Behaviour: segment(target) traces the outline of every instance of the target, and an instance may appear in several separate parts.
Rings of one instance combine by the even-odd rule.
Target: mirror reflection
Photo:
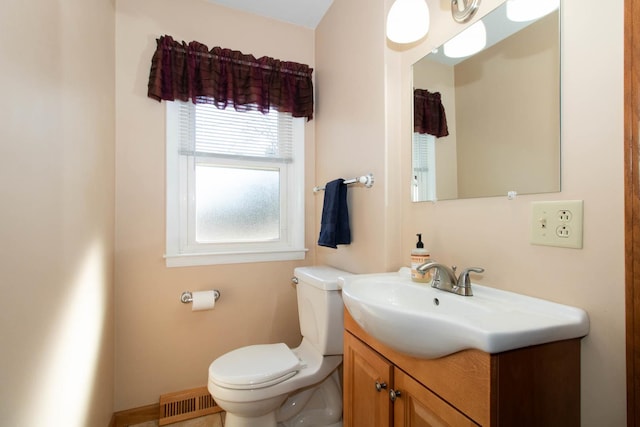
[[[518,22],[507,18],[507,6],[511,3],[523,3],[528,0],[509,0],[482,19],[486,34],[486,45],[477,53],[455,58],[444,56],[445,47],[440,47],[413,65],[414,107],[414,122],[412,164],[412,198],[413,202],[496,196],[505,196],[512,191],[522,194],[560,192],[560,61],[558,0],[552,12],[534,20]]]

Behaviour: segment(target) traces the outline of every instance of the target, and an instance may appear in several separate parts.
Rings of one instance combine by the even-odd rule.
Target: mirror
[[[412,151],[412,198],[414,202],[497,196],[507,196],[510,192],[528,194],[560,191],[560,30],[558,9],[534,21],[512,22],[507,17],[506,2],[482,19],[486,27],[487,44],[485,48],[471,57],[455,59],[445,57],[443,45],[413,65],[413,88],[439,94],[446,116],[447,136],[436,137],[426,133],[413,132]]]

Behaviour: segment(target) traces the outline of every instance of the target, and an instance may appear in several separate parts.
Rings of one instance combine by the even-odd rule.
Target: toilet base
[[[290,396],[277,411],[278,427],[298,427],[307,426],[342,427],[342,393],[340,376],[338,368],[320,383],[306,389],[300,390]]]
[[[225,427],[288,427],[288,425],[283,423],[277,423],[275,417],[275,412],[259,417],[248,418],[244,417],[238,417],[227,412],[225,415]],[[324,426],[325,427],[343,427],[343,422],[341,420],[333,424]]]
[[[246,413],[247,407],[243,403],[243,417],[233,412],[233,405],[229,405],[229,402],[219,402],[220,406],[226,410],[225,427],[298,427],[302,426],[319,427],[342,427],[342,395],[339,370],[336,369],[320,383],[293,393],[288,396],[279,396],[269,400],[271,403],[266,401],[256,402],[251,407],[255,416],[250,416]],[[274,409],[267,413],[264,413],[265,408],[275,403]],[[280,399],[279,403],[274,401]]]
[[[228,412],[227,411],[225,418],[225,426],[228,427],[277,427],[275,412],[271,412],[267,414],[261,416],[255,417],[240,417]]]

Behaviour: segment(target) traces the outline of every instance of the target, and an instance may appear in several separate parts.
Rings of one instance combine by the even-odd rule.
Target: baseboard
[[[127,410],[116,412],[113,415],[109,427],[125,427],[149,421],[157,420],[159,419],[160,407],[160,403],[156,403],[146,406]]]

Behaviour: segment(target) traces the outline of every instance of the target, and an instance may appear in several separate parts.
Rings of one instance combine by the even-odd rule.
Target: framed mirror
[[[511,192],[526,194],[560,192],[560,35],[559,0],[552,11],[541,17],[517,22],[507,17],[509,3],[522,3],[529,0],[509,0],[482,19],[486,33],[486,46],[473,55],[453,58],[444,55],[446,43],[413,65],[414,108],[414,128],[412,146],[412,198],[414,202],[498,196],[506,196]],[[417,124],[425,117],[416,118],[422,107],[416,104],[426,93],[429,98],[435,93],[439,97],[445,118],[445,132],[427,131]],[[425,114],[435,114],[432,103],[427,105]]]

